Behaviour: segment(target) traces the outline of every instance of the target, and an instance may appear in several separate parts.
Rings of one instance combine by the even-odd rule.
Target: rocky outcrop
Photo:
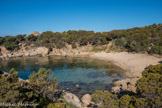
[[[36,31],[32,32],[32,33],[28,35],[29,37],[29,35],[40,36],[40,33]]]
[[[1,46],[0,47],[0,55],[3,55],[10,52],[11,51],[8,51],[5,47]]]
[[[139,78],[140,77],[136,77],[132,78],[128,78],[114,82],[114,87],[112,87],[111,91],[117,93],[121,92],[122,91],[129,91],[136,92],[136,83]]]
[[[6,53],[3,52],[1,56],[0,57],[2,59],[10,58],[13,57],[17,57],[30,56],[34,56],[38,55],[47,56],[49,53],[49,49],[45,47],[36,47],[38,48],[26,49],[21,49],[17,51],[13,52],[6,51]]]

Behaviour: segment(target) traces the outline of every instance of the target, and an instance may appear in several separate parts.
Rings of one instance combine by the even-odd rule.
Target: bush
[[[162,46],[153,46],[149,52],[149,53],[156,54],[162,54]]]
[[[154,103],[158,103],[156,105],[157,107],[162,106],[162,74],[161,75],[162,69],[162,64],[158,64],[160,65],[152,66],[147,67],[143,73],[143,77],[139,80],[137,82],[137,91],[140,95],[145,97]],[[160,102],[161,100],[161,103],[158,102]]]
[[[47,102],[47,99],[43,97],[39,94],[38,94],[30,89],[25,88],[27,87],[22,87],[23,82],[19,81],[17,76],[18,72],[17,72],[13,69],[11,69],[8,75],[2,76],[4,75],[0,75],[0,102],[3,103],[3,102],[6,103],[27,103],[32,104],[34,101],[34,104],[37,104],[37,107],[40,107],[47,106],[45,105],[50,102]],[[3,105],[2,106],[3,108]]]
[[[7,50],[11,50],[12,51],[19,48],[19,46],[17,42],[5,42],[4,45]]]
[[[37,36],[31,35],[30,34],[27,38],[28,41],[36,41],[37,40]]]
[[[37,73],[33,72],[29,77],[29,80],[30,84],[31,84],[38,87],[40,89],[36,92],[38,92],[44,95],[44,96],[51,95],[51,93],[53,93],[52,96],[56,90],[57,86],[58,86],[57,79],[58,78],[53,78],[51,77],[53,73],[54,72],[50,69],[46,70],[45,68],[40,68],[38,72]]]
[[[99,90],[97,91],[95,92],[97,93],[92,94],[92,98],[94,102],[102,106],[101,107],[101,108],[105,108],[107,107],[110,108],[108,107],[113,108],[118,108],[119,104],[119,103],[117,95],[113,94],[108,91],[103,91]]]

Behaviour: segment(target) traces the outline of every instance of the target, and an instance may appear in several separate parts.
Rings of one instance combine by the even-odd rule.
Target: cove
[[[69,91],[75,94],[80,97],[85,94],[88,93],[93,93],[97,90],[110,90],[114,81],[126,78],[124,74],[124,70],[110,63],[104,61],[93,59],[86,58],[68,57],[52,56],[44,57],[40,57],[34,56],[36,57],[23,57],[19,58],[19,57],[6,60],[0,61],[0,69],[7,72],[12,68],[19,72],[17,77],[23,78],[21,79],[27,80],[29,75],[34,71],[36,72],[42,67],[48,69],[52,69],[55,73],[51,76],[53,77],[57,77],[59,85],[59,89]]]

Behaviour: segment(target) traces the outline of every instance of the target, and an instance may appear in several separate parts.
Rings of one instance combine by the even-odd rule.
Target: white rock
[[[92,101],[92,99],[90,94],[86,94],[81,98],[83,105],[83,106],[88,107],[86,106],[92,103],[91,99]]]
[[[79,108],[82,108],[82,104],[77,96],[71,93],[65,92],[63,96],[66,101],[73,104]]]

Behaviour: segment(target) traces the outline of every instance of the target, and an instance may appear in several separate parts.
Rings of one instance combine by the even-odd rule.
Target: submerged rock
[[[78,88],[81,86],[77,85],[74,87]]]

